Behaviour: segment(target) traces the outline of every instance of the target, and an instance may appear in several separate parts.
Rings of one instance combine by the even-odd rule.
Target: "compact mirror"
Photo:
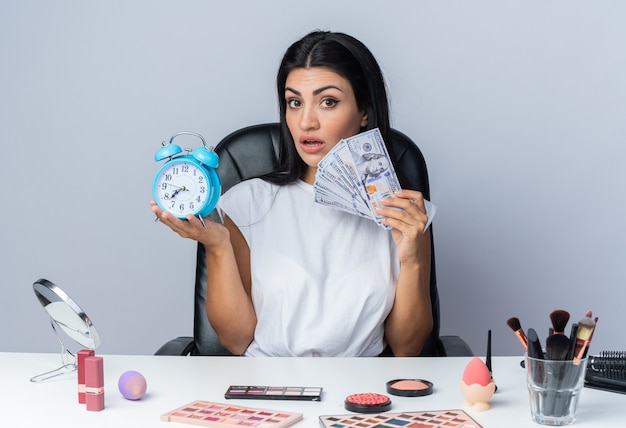
[[[33,287],[36,296],[50,317],[52,328],[61,345],[62,361],[62,366],[55,370],[30,378],[34,382],[39,382],[67,372],[76,370],[76,356],[71,352],[60,334],[62,332],[83,348],[94,349],[100,345],[100,338],[92,322],[82,309],[77,305],[71,297],[55,284],[45,279],[40,279],[34,282]]]

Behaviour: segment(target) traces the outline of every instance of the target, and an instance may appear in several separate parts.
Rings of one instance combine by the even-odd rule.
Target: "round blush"
[[[345,408],[350,411],[364,413],[379,413],[387,411],[391,408],[391,400],[385,395],[374,393],[361,393],[359,394],[355,394],[348,396],[345,400]]]
[[[427,380],[417,379],[398,379],[387,382],[387,392],[394,395],[409,397],[413,397],[429,395],[433,392],[433,384]]]

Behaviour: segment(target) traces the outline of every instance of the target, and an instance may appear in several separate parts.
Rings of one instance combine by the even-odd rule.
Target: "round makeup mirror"
[[[51,326],[61,345],[62,361],[62,366],[52,371],[30,378],[34,382],[39,382],[62,374],[66,372],[76,370],[76,357],[69,349],[60,332],[71,339],[83,348],[94,349],[100,345],[100,338],[92,322],[82,309],[78,306],[70,296],[54,283],[42,278],[34,282],[33,287],[36,296],[50,317]]]

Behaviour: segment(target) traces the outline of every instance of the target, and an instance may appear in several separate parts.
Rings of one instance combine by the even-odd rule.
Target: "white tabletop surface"
[[[66,374],[59,378],[39,383],[30,382],[31,377],[58,367],[62,361],[59,354],[20,353],[0,352],[0,408],[4,414],[0,422],[1,427],[39,426],[54,427],[147,427],[173,428],[192,425],[160,421],[160,415],[196,400],[202,400],[303,413],[304,418],[293,427],[319,427],[319,415],[348,414],[344,407],[344,398],[355,393],[375,392],[387,395],[385,383],[389,380],[403,378],[420,378],[434,382],[434,393],[429,396],[413,398],[392,396],[392,412],[455,409],[461,409],[464,399],[460,387],[461,377],[470,357],[444,358],[274,358],[216,357],[187,357],[104,355],[105,389],[105,409],[100,412],[90,412],[77,402],[76,373]],[[521,357],[493,357],[493,373],[498,389],[490,403],[491,409],[485,412],[465,411],[484,427],[527,427],[540,426],[531,421],[524,371],[520,366]],[[582,393],[575,427],[622,427],[626,425],[626,395],[585,388]],[[310,386],[320,386],[324,388],[321,402],[258,400],[226,400],[223,395],[229,385]],[[125,400],[119,392],[117,384],[121,373],[132,369],[143,374],[148,384],[146,396],[138,401]]]

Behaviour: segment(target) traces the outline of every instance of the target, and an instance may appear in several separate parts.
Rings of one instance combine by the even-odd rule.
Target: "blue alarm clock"
[[[191,132],[179,132],[171,137],[170,141],[157,151],[155,155],[155,161],[158,162],[167,159],[155,175],[153,186],[153,197],[158,206],[164,211],[168,212],[181,219],[186,219],[189,214],[201,218],[205,217],[215,208],[221,193],[221,183],[216,169],[219,164],[219,157],[213,150],[207,148],[204,138],[199,134]],[[189,135],[197,137],[202,141],[202,146],[193,149],[186,149],[184,155],[181,147],[171,142],[180,135]]]

